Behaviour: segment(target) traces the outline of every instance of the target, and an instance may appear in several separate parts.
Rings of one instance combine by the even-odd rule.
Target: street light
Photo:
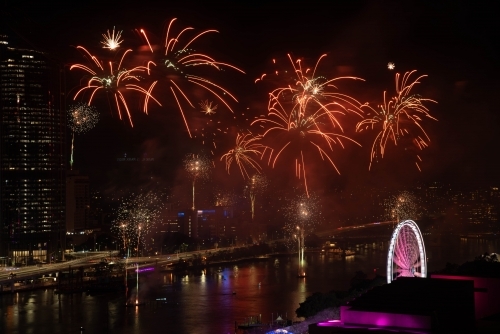
[[[126,253],[126,241],[125,230],[126,226],[127,225],[123,224],[119,227],[122,229],[122,234],[123,244],[125,255]]]
[[[138,236],[137,251],[137,257],[139,257],[139,253],[140,237],[141,227],[139,224],[138,229]]]
[[[125,259],[126,259],[125,264],[125,273],[124,278],[125,276],[125,299],[127,303],[128,289],[128,275],[127,271],[128,261],[128,257],[126,251],[127,247],[126,243],[126,239],[125,230],[126,226],[127,225],[123,224],[120,226],[122,229],[123,241],[124,245]]]

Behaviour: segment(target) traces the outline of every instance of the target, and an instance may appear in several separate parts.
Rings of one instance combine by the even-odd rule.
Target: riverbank
[[[104,294],[108,288],[110,293],[124,288],[124,273],[114,274],[107,276],[83,276],[77,284],[78,278],[76,277],[62,279],[62,283],[54,277],[43,277],[36,279],[31,279],[14,281],[8,285],[0,285],[0,294],[9,294],[17,292],[32,291],[42,289],[54,289],[59,293],[73,293],[98,291]],[[252,261],[268,261],[277,257],[287,257],[293,253],[274,253],[266,255],[227,259],[212,261],[199,265],[190,265],[180,268],[176,268],[175,266],[157,267],[153,265],[153,269],[161,273],[172,273],[182,275],[209,268],[226,267]],[[129,275],[129,280],[135,280],[135,275]]]
[[[308,334],[309,325],[317,323],[323,321],[327,320],[340,319],[340,308],[329,308],[320,312],[314,316],[308,318],[302,321],[296,322],[290,326],[286,326],[279,324],[272,324],[270,323],[264,326],[244,331],[245,334],[261,334],[268,333],[270,334],[287,333],[282,331],[285,330],[290,333],[297,334]]]

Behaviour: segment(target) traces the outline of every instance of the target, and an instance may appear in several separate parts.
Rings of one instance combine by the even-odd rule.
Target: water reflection
[[[125,299],[122,292],[97,296],[88,296],[84,294],[56,295],[53,290],[38,290],[32,292],[9,294],[0,297],[2,316],[0,323],[0,333],[35,333],[46,334],[79,333],[82,325],[87,333],[113,332],[131,334],[165,332],[166,327],[171,333],[234,333],[234,322],[241,322],[248,316],[261,316],[264,322],[270,322],[272,313],[285,315],[295,321],[295,311],[306,298],[313,293],[348,289],[350,281],[356,271],[361,270],[366,273],[383,272],[387,255],[387,243],[360,245],[358,255],[343,258],[315,253],[306,253],[307,278],[297,278],[298,265],[296,256],[279,257],[279,265],[275,267],[275,259],[223,266],[220,273],[216,268],[209,268],[205,271],[186,275],[175,275],[171,273],[161,273],[140,282],[142,286],[149,289],[145,297],[146,305],[138,307],[124,307]],[[498,241],[468,240],[444,240],[428,241],[429,270],[442,269],[447,262],[461,263],[485,252],[499,252]]]

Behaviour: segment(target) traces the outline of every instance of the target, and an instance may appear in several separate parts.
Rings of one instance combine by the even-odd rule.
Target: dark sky
[[[500,139],[498,60],[500,21],[493,5],[479,5],[474,2],[434,1],[335,1],[327,2],[297,1],[266,4],[247,1],[215,2],[169,2],[144,0],[131,5],[123,1],[100,1],[66,2],[53,4],[49,1],[5,1],[3,10],[6,23],[34,47],[44,49],[65,65],[85,61],[73,46],[82,45],[100,55],[105,54],[100,46],[101,34],[114,26],[123,31],[124,46],[136,49],[142,43],[133,29],[143,28],[159,39],[163,37],[166,24],[174,17],[178,17],[178,26],[193,26],[196,30],[217,29],[220,33],[201,40],[197,46],[208,54],[242,68],[248,74],[226,73],[216,79],[238,97],[240,103],[235,106],[237,119],[219,114],[223,123],[229,128],[228,135],[220,140],[215,160],[228,150],[238,129],[243,127],[248,116],[266,113],[268,92],[274,87],[253,84],[255,79],[272,68],[272,58],[280,59],[286,65],[286,53],[302,58],[312,66],[321,53],[329,54],[320,69],[325,76],[354,75],[367,80],[343,87],[360,101],[376,104],[381,102],[384,90],[394,91],[394,73],[386,68],[387,62],[395,62],[397,72],[403,73],[414,69],[427,76],[415,91],[438,102],[426,104],[437,121],[427,121],[423,123],[431,139],[430,147],[422,151],[422,173],[415,168],[414,155],[403,146],[388,147],[386,157],[368,171],[369,151],[374,133],[353,136],[363,147],[350,146],[336,152],[335,158],[341,173],[340,177],[319,158],[311,166],[310,185],[319,193],[326,193],[332,189],[364,186],[406,188],[418,181],[439,181],[463,184],[498,185],[500,162],[498,146]],[[135,125],[133,129],[125,122],[121,122],[102,100],[96,99],[102,119],[95,129],[78,137],[76,143],[75,166],[91,176],[96,185],[112,190],[128,183],[140,187],[150,184],[176,185],[183,176],[178,172],[184,155],[194,150],[195,144],[188,137],[178,112],[170,105],[168,111],[158,108],[152,110],[148,116],[134,113]],[[218,161],[215,178],[229,185],[242,179],[234,168],[230,178],[225,177],[224,165]],[[285,164],[270,173],[271,177],[293,178],[293,171]],[[151,162],[126,164],[117,160],[126,154],[130,157],[150,157]],[[68,86],[77,85],[81,73],[67,71]]]

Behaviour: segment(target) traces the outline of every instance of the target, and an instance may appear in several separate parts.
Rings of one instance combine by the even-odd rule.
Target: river
[[[378,273],[383,275],[387,256],[387,243],[350,246],[357,251],[356,255],[345,258],[326,256],[316,252],[306,253],[307,277],[297,278],[297,256],[277,257],[279,265],[275,266],[275,259],[250,261],[221,267],[207,268],[203,274],[176,275],[169,273],[154,273],[147,277],[140,277],[139,300],[145,304],[138,307],[125,307],[125,298],[123,293],[89,296],[84,293],[58,295],[51,289],[17,293],[0,296],[1,317],[0,322],[0,333],[46,334],[69,333],[203,333],[235,333],[235,322],[243,322],[247,316],[261,316],[263,322],[269,322],[278,315],[296,321],[295,309],[312,293],[348,289],[350,280],[358,270],[369,274]],[[439,244],[426,241],[429,271],[440,269],[448,262],[461,263],[485,252],[500,252],[499,240],[452,239],[448,242]]]

